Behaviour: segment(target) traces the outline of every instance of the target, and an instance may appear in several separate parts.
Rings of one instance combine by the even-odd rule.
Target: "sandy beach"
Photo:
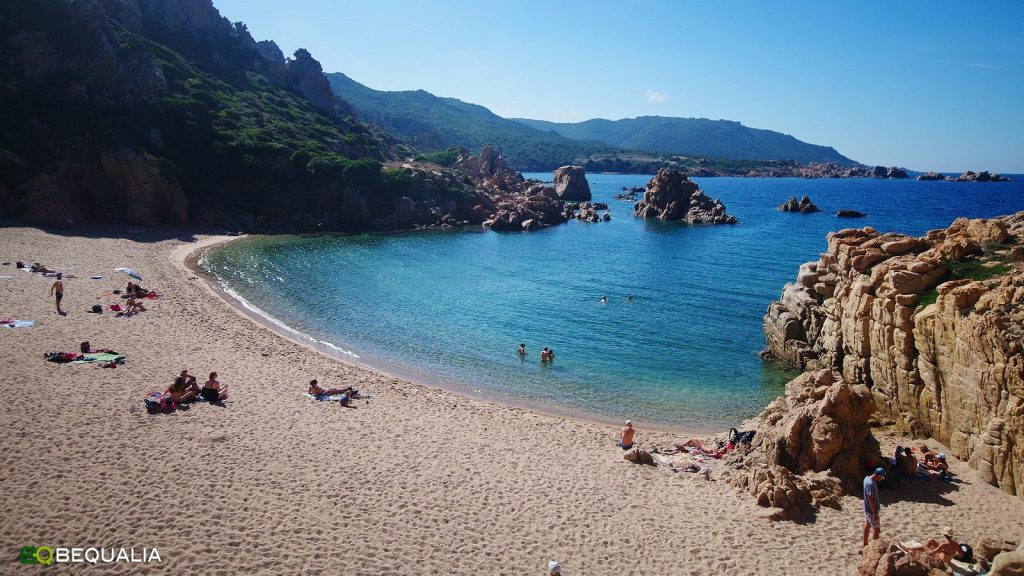
[[[0,328],[4,364],[0,403],[0,549],[8,558],[1,573],[29,573],[37,570],[14,561],[21,546],[159,548],[161,563],[101,565],[91,571],[114,574],[157,572],[172,574],[545,574],[548,560],[562,561],[565,574],[851,574],[857,567],[862,519],[860,498],[844,497],[842,511],[823,510],[812,523],[771,522],[753,500],[714,479],[627,463],[614,443],[617,427],[497,404],[398,379],[345,363],[276,333],[235,309],[184,265],[188,255],[223,238],[171,231],[53,232],[7,226],[0,233],[0,278],[0,317],[35,321],[31,328]],[[882,491],[882,538],[897,540],[934,538],[948,524],[968,543],[987,537],[1017,540],[1024,534],[1024,502],[980,481],[965,463],[953,460],[954,483],[916,482],[897,493]],[[183,367],[202,379],[214,369],[231,392],[224,408],[201,403],[168,415],[149,415],[141,406],[146,391],[165,388]],[[119,302],[109,291],[124,288],[127,278],[113,270],[120,265],[134,268],[161,298],[146,302],[149,310],[131,317],[87,313],[92,305]],[[46,351],[76,351],[82,340],[123,353],[127,362],[113,370],[89,364],[56,364],[43,360]],[[354,386],[372,397],[349,408],[314,401],[303,394],[311,377],[328,386]],[[58,316],[48,293],[52,279],[14,269],[16,261],[41,263],[77,278],[65,279],[64,316]],[[668,446],[681,435],[639,428],[640,447]],[[903,440],[879,432],[884,447]]]

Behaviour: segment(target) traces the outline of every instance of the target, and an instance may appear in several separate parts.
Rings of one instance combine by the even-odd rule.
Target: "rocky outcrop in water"
[[[991,174],[986,171],[976,173],[972,171],[966,171],[954,180],[958,182],[1007,182],[1011,179],[1003,177],[999,174]]]
[[[847,209],[841,209],[837,211],[836,216],[840,218],[861,218],[867,215],[857,210]]]
[[[1012,216],[983,220],[957,219],[948,229],[931,231],[922,238],[880,233],[871,228],[842,230],[828,235],[828,249],[818,261],[802,264],[795,283],[785,285],[780,300],[771,304],[765,317],[765,335],[771,355],[808,371],[833,370],[852,386],[865,386],[872,394],[878,420],[914,437],[932,436],[946,445],[958,457],[977,469],[985,480],[1011,494],[1024,496],[1024,269],[1020,244],[1024,237],[1024,212]]]
[[[914,180],[921,181],[948,181],[953,179],[940,174],[935,172],[928,172],[918,175]]]
[[[586,178],[584,169],[580,166],[562,166],[554,171],[553,176],[555,190],[561,200],[572,201],[590,201],[592,197],[590,188]]]
[[[820,211],[805,194],[798,203],[795,197],[792,197],[777,208],[780,210],[785,212],[812,213]]]
[[[453,167],[461,170],[471,177],[478,187],[489,192],[522,192],[529,184],[523,177],[521,173],[510,168],[504,159],[489,143],[481,149],[479,156],[472,155],[467,149],[460,147]]]
[[[681,171],[661,169],[647,184],[643,199],[637,202],[634,207],[634,215],[646,218],[656,218],[668,221],[680,221],[692,224],[737,224],[736,218],[726,213],[726,207],[717,199],[711,199],[700,190],[697,184],[691,181]]]

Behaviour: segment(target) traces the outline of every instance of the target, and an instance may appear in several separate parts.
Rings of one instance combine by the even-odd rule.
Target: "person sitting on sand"
[[[189,375],[187,369],[181,371],[178,377],[176,377],[173,384],[166,390],[166,394],[169,394],[174,402],[179,403],[188,402],[194,399],[200,392],[198,385],[194,376]]]
[[[924,464],[925,472],[930,478],[937,479],[941,479],[945,477],[948,471],[948,466],[946,462],[946,455],[943,453],[938,453],[932,463],[928,463]]]
[[[930,450],[927,446],[922,444],[920,447],[920,452],[922,456],[920,461],[922,465],[926,466],[933,463],[936,457],[936,453]]]
[[[147,310],[140,301],[138,301],[133,297],[129,297],[126,303],[125,307],[124,314],[133,314],[139,312],[143,312]]]
[[[624,427],[620,431],[617,445],[624,450],[628,450],[633,448],[635,431],[632,424],[631,420],[627,420]]]
[[[526,356],[526,350],[525,343],[521,343],[518,348],[517,353],[518,354],[520,358],[522,358]]]
[[[205,382],[200,392],[201,396],[209,402],[224,401],[227,397],[227,386],[222,386],[217,379],[217,372],[210,372],[208,381]]]
[[[910,447],[904,447],[904,454],[902,462],[903,465],[902,472],[905,476],[911,477],[916,475],[918,468],[918,461],[914,456]]]

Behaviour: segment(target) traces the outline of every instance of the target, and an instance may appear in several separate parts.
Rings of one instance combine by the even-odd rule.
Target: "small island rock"
[[[811,201],[808,196],[804,195],[798,203],[795,197],[791,197],[787,202],[779,206],[779,210],[786,212],[813,213],[818,211],[818,209]]]
[[[661,169],[647,184],[643,199],[636,203],[634,214],[644,218],[654,217],[668,221],[680,221],[692,224],[734,224],[738,221],[734,216],[727,214],[725,206],[717,199],[712,199],[699,189],[698,185],[688,179],[686,175],[678,170]]]
[[[861,218],[867,215],[856,210],[846,209],[841,209],[837,211],[836,216],[842,218]]]

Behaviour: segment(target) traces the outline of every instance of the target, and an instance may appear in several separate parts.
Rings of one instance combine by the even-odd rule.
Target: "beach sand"
[[[13,560],[22,546],[158,548],[162,562],[96,567],[103,574],[158,572],[173,574],[545,574],[547,560],[561,560],[566,574],[851,574],[857,565],[862,519],[860,499],[846,496],[843,511],[823,510],[812,523],[770,522],[749,495],[739,494],[716,479],[629,464],[614,443],[616,427],[477,400],[348,365],[267,329],[230,306],[182,264],[187,255],[216,239],[169,231],[69,234],[6,226],[0,230],[0,274],[15,277],[0,280],[0,316],[35,320],[32,328],[0,328],[4,362],[0,401],[0,553],[8,557],[0,573],[33,573]],[[883,538],[925,540],[951,524],[968,543],[983,537],[1017,539],[1024,535],[1024,502],[985,484],[962,462],[952,461],[956,483],[919,482],[897,493],[882,491]],[[170,415],[150,415],[139,408],[147,390],[166,387],[183,367],[201,378],[214,369],[231,392],[225,408],[199,403]],[[85,312],[94,304],[115,302],[106,292],[125,286],[127,278],[113,271],[116,266],[132,266],[161,297],[147,303],[149,311],[127,318]],[[127,362],[116,369],[46,362],[42,354],[52,350],[75,351],[82,340],[126,354]],[[306,398],[305,386],[314,376],[327,386],[353,385],[373,397],[351,409]],[[47,293],[52,280],[14,269],[14,261],[40,262],[78,277],[66,280],[65,317],[57,316]],[[647,431],[640,424],[637,439],[641,447],[668,446],[681,435]]]

